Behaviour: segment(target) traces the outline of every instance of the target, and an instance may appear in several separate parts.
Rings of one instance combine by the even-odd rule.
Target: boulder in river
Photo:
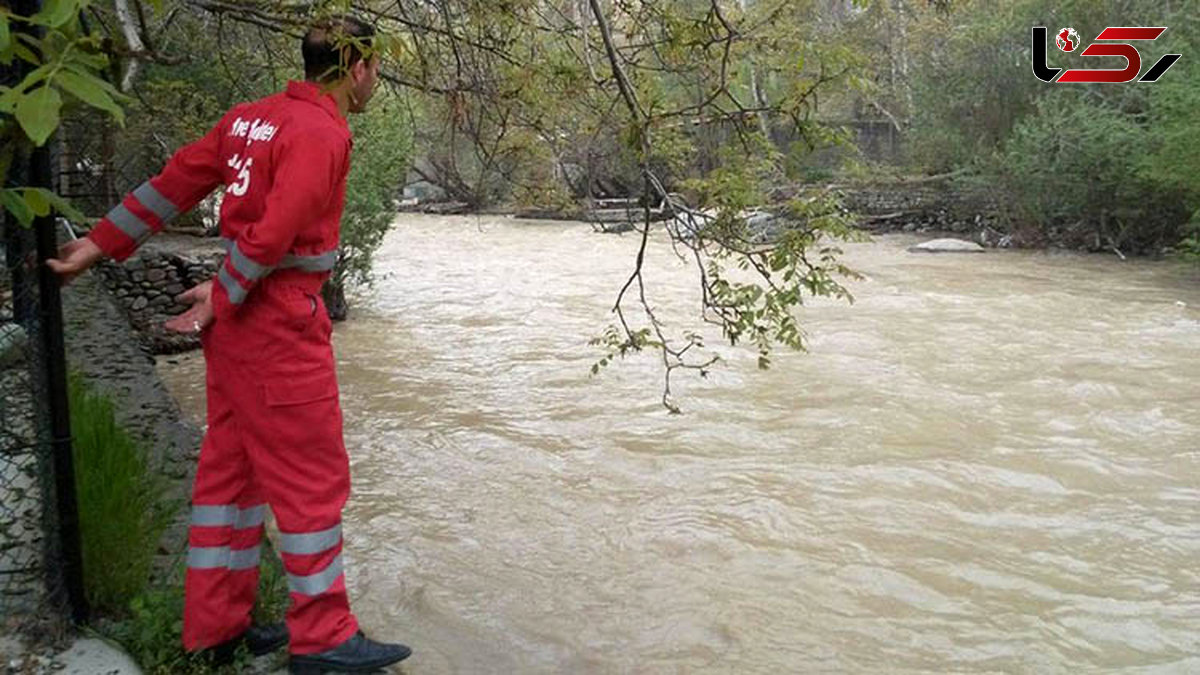
[[[951,238],[941,238],[932,240],[913,246],[908,249],[909,252],[925,253],[944,253],[948,252],[959,253],[980,253],[986,250],[974,242]]]

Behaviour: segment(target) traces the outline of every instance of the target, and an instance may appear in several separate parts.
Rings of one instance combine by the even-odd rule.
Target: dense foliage
[[[943,11],[928,10],[909,13],[914,26],[916,65],[911,72],[912,107],[905,111],[910,125],[908,156],[916,168],[932,172],[967,169],[973,180],[1001,189],[1016,235],[1029,244],[1055,244],[1151,253],[1171,244],[1187,248],[1200,204],[1200,118],[1193,113],[1200,102],[1200,72],[1192,64],[1200,44],[1196,2],[1141,3],[1118,0],[1072,0],[1051,5],[1028,0],[999,3],[960,1]],[[1122,65],[1116,57],[1098,58],[1065,53],[1055,47],[1053,35],[1065,25],[1075,28],[1085,46],[1107,26],[1165,26],[1169,29],[1155,42],[1138,42],[1143,74],[1165,53],[1184,55],[1158,82],[1117,84],[1046,84],[1032,76],[1031,26],[1048,26],[1048,66],[1063,68],[1113,68]]]

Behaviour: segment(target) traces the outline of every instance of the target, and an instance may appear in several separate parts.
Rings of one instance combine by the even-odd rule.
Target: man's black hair
[[[336,81],[345,75],[351,67],[369,53],[375,33],[374,26],[352,15],[340,15],[314,24],[303,38],[302,51],[306,79],[326,83]]]

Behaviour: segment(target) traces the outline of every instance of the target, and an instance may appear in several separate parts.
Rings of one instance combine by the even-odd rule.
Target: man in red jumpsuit
[[[162,172],[133,191],[83,239],[66,244],[50,266],[68,280],[104,256],[123,261],[149,236],[221,185],[226,186],[221,211],[221,235],[228,252],[214,281],[199,285],[180,297],[193,307],[167,323],[169,330],[200,332],[207,365],[207,426],[194,485],[187,564],[183,638],[185,648],[226,659],[241,643],[260,655],[290,642],[291,672],[360,672],[379,668],[408,657],[409,648],[365,638],[349,608],[343,572],[341,512],[350,488],[328,317],[319,292],[335,261],[352,142],[345,114],[364,110],[378,76],[378,58],[369,52],[374,28],[352,17],[342,17],[309,30],[302,44],[307,81],[290,81],[285,92],[232,108],[206,136],[176,152]],[[284,626],[251,626],[250,612],[255,600],[265,504],[271,506],[281,532],[280,549],[292,598]]]

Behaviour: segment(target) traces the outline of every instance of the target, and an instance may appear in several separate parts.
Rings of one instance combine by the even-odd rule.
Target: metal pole
[[[88,610],[84,589],[77,500],[68,398],[64,332],[59,277],[44,263],[47,258],[56,257],[58,248],[54,216],[38,217],[34,223],[37,248],[40,305],[42,325],[42,349],[45,360],[52,446],[63,575],[73,620],[79,625],[87,621]],[[33,186],[51,188],[52,180],[49,148],[44,145],[34,151],[31,158],[31,176]]]
[[[46,258],[57,257],[58,247],[54,215],[35,218],[33,226],[37,249],[41,351],[44,359],[45,391],[48,399],[52,457],[57,513],[59,521],[58,536],[62,576],[73,621],[79,624],[86,622],[89,613],[83,586],[83,574],[68,398],[64,332],[59,278],[45,263]],[[54,188],[49,147],[45,144],[30,155],[30,182],[31,187]],[[41,1],[23,2],[26,16],[34,14],[41,9]],[[35,37],[45,36],[40,28],[35,28]]]

